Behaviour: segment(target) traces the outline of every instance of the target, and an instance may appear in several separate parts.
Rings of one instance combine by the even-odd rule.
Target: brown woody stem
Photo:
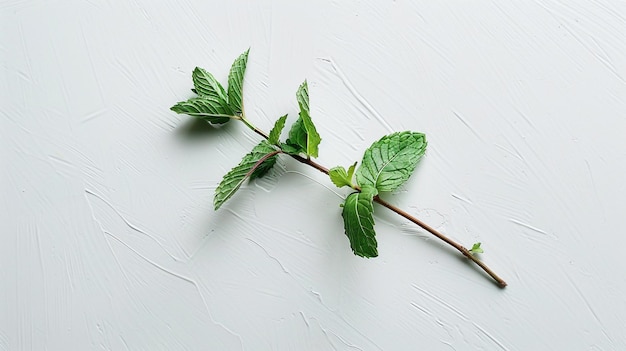
[[[490,276],[495,280],[499,287],[504,288],[508,284],[466,248],[436,230],[419,219],[396,207],[383,200],[379,196],[375,196],[374,201],[414,223],[421,227],[441,240],[452,246],[466,257],[475,263],[480,267]]]

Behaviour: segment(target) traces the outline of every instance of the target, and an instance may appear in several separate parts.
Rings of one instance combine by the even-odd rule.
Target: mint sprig
[[[407,131],[394,133],[384,136],[365,150],[360,166],[356,170],[356,162],[347,169],[341,166],[329,169],[311,160],[318,157],[321,138],[311,118],[308,85],[306,79],[298,88],[296,94],[299,110],[298,118],[290,127],[287,140],[281,142],[281,135],[287,120],[287,115],[278,118],[269,134],[257,128],[246,117],[243,104],[243,83],[249,53],[248,49],[233,62],[228,77],[228,86],[225,90],[212,74],[201,68],[195,68],[191,76],[195,87],[191,90],[198,95],[171,107],[172,111],[201,119],[213,124],[224,124],[232,119],[242,121],[246,126],[265,139],[258,144],[232,169],[226,174],[216,189],[214,200],[215,211],[237,192],[246,180],[262,177],[270,171],[281,154],[287,155],[328,175],[333,184],[340,188],[347,187],[353,189],[341,206],[345,232],[354,255],[369,258],[378,257],[378,250],[373,218],[374,208],[373,203],[377,203],[416,224],[454,248],[477,265],[493,278],[500,287],[506,287],[506,283],[480,260],[475,255],[482,252],[481,243],[475,243],[471,249],[467,249],[415,217],[380,198],[379,193],[394,191],[409,179],[426,150],[427,142],[424,133]]]

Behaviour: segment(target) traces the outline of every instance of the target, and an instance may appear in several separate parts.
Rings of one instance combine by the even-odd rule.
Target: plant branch
[[[259,129],[255,126],[248,120],[246,119],[245,115],[242,114],[241,118],[240,119],[248,128],[252,130],[256,133],[263,137],[264,139],[268,139],[269,137],[266,133]]]
[[[425,223],[413,216],[380,198],[379,196],[375,196],[374,201],[414,223],[421,227],[441,240],[452,246],[466,257],[471,260],[479,266],[490,276],[496,281],[499,287],[503,288],[507,286],[507,283],[488,267],[466,248],[444,235]]]
[[[503,288],[507,286],[507,283],[501,278],[484,263],[473,254],[465,247],[439,232],[430,226],[415,217],[393,205],[385,201],[378,196],[375,196],[373,200],[384,207],[401,216],[419,226],[441,240],[453,247],[466,257],[476,264],[492,278],[493,278],[499,287]],[[323,173],[328,175],[329,169],[317,163],[309,158],[306,158],[298,155],[288,154],[289,156],[302,163],[312,167]],[[266,139],[269,138],[267,134],[253,125],[242,115],[241,121],[252,130],[259,135]],[[360,189],[357,185],[354,190],[360,191]]]

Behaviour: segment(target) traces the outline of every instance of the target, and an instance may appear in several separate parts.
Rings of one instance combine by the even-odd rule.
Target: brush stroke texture
[[[1,210],[0,215],[0,350],[194,350],[198,349],[243,350],[471,350],[626,350],[623,264],[626,156],[623,132],[626,128],[626,6],[623,2],[540,0],[526,2],[480,1],[272,1],[84,2],[78,3],[13,0],[0,2],[0,141]],[[272,173],[242,189],[222,213],[211,210],[211,198],[220,179],[260,138],[234,122],[216,130],[167,110],[173,103],[192,97],[190,77],[195,66],[204,67],[225,85],[232,60],[250,47],[243,91],[247,116],[267,132],[278,117],[289,113],[288,126],[299,112],[293,93],[305,78],[311,90],[311,115],[322,138],[318,161],[328,167],[352,164],[372,142],[393,131],[412,130],[427,134],[430,149],[409,181],[388,198],[466,245],[481,241],[485,259],[510,285],[502,292],[420,229],[381,209],[375,209],[380,258],[360,260],[347,249],[338,205],[346,193],[333,187],[326,176],[289,160],[280,160]]]

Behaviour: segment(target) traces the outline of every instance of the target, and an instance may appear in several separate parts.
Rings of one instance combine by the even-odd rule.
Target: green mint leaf
[[[250,181],[258,178],[262,178],[264,176],[273,168],[277,161],[278,157],[278,152],[274,151],[274,152],[269,154],[272,155],[268,157],[259,164],[253,171],[250,175]]]
[[[305,80],[299,87],[296,94],[297,101],[301,111],[303,110],[309,112],[310,112],[309,106],[309,102],[308,85],[307,81]]]
[[[300,147],[296,146],[286,143],[281,143],[280,146],[281,150],[285,153],[293,155],[295,155],[299,154],[302,150]]]
[[[249,51],[249,48],[234,61],[231,67],[228,78],[228,101],[231,108],[235,113],[240,114],[243,112],[243,83]]]
[[[349,179],[351,183],[352,181],[355,170],[357,162],[356,162],[350,166],[347,173],[348,173],[348,179]]]
[[[340,188],[346,186],[353,187],[352,180],[353,175],[356,164],[356,162],[350,166],[347,172],[344,167],[340,166],[334,167],[329,170],[329,176],[331,180],[336,186]]]
[[[357,181],[360,186],[371,185],[381,192],[386,191],[393,191],[405,182],[410,176],[415,169],[417,163],[423,155],[427,146],[427,142],[424,134],[420,133],[404,131],[406,132],[399,132],[388,135],[375,142],[365,151],[362,162],[359,168],[356,172]]]
[[[479,242],[475,243],[474,243],[472,247],[469,251],[472,253],[484,253],[484,251],[481,247],[481,243]]]
[[[330,169],[328,174],[332,182],[339,188],[346,186],[351,186],[351,182],[348,178],[348,174],[346,170],[343,166],[338,166]]]
[[[288,138],[285,143],[290,146],[296,152],[288,152],[296,154],[302,152],[306,153],[307,145],[307,133],[305,128],[301,116],[292,125],[290,129]]]
[[[300,110],[300,118],[306,132],[306,140],[305,153],[309,156],[314,157],[318,157],[318,147],[321,141],[321,138],[314,125],[310,116],[308,86],[306,79],[298,89],[296,95]]]
[[[279,144],[280,138],[281,133],[284,127],[287,116],[286,114],[278,119],[269,134],[268,141],[270,144],[277,145]]]
[[[251,152],[244,156],[240,163],[226,174],[216,189],[214,200],[214,206],[215,210],[219,209],[221,205],[231,197],[240,187],[246,179],[251,178],[251,179],[261,177],[267,173],[271,167],[275,164],[278,151],[266,141],[263,141],[253,148]]]
[[[180,114],[185,114],[202,119],[214,124],[222,124],[228,122],[232,116],[232,111],[225,101],[213,96],[203,96],[189,99],[190,100],[179,102],[170,108],[173,111]]]
[[[349,239],[351,247],[355,255],[368,258],[378,256],[377,247],[377,242],[375,238],[373,211],[373,198],[377,193],[376,189],[372,187],[367,186],[362,188],[362,192],[356,192],[349,195],[343,205],[342,216],[344,220],[344,224],[345,232]]]
[[[224,89],[220,83],[216,80],[212,74],[202,68],[196,67],[192,73],[192,77],[196,93],[200,96],[205,96],[214,97],[223,101],[227,103],[228,99],[227,95]]]

